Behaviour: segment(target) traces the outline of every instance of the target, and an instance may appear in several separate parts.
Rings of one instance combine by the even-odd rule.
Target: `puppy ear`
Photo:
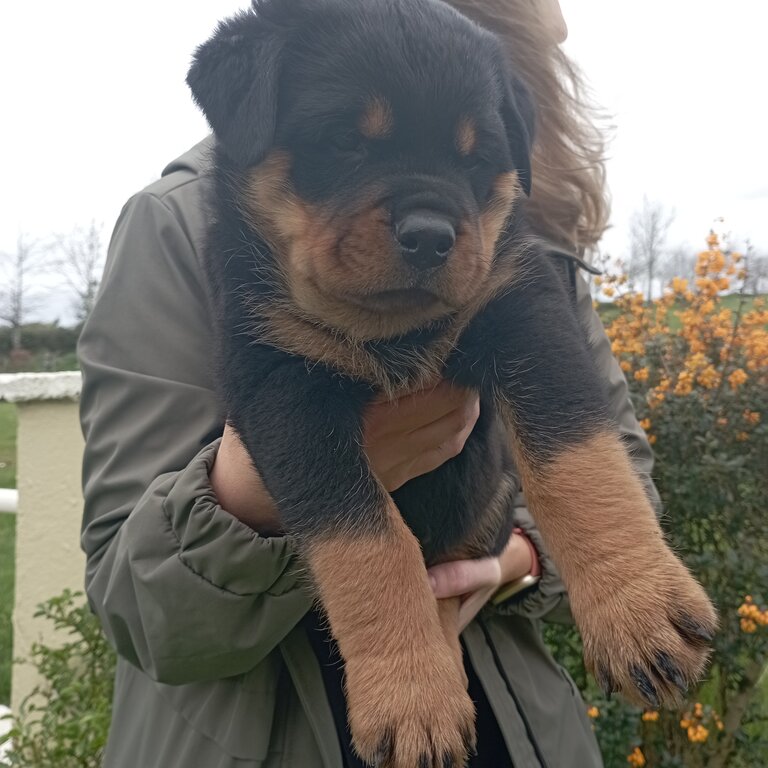
[[[526,195],[530,197],[532,180],[531,171],[531,154],[535,125],[535,107],[530,93],[527,87],[517,78],[507,78],[504,86],[505,90],[502,108],[502,115],[507,132],[510,152],[523,189]]]
[[[205,115],[220,145],[229,157],[242,167],[256,164],[262,160],[274,140],[277,108],[277,90],[282,36],[276,28],[252,10],[242,12],[220,23],[213,36],[196,50],[186,79],[194,99]]]

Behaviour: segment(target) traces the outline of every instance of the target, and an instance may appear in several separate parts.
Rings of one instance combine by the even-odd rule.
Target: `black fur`
[[[276,277],[279,258],[241,212],[247,169],[259,164],[273,147],[287,151],[292,159],[291,182],[302,201],[321,204],[340,214],[355,207],[362,189],[375,189],[389,200],[394,217],[402,206],[431,207],[455,218],[477,217],[499,175],[517,169],[525,193],[530,190],[530,148],[534,112],[524,86],[510,73],[496,38],[441,3],[427,0],[267,0],[221,25],[212,39],[198,49],[187,81],[218,137],[214,218],[209,234],[207,268],[221,315],[222,383],[231,422],[243,439],[290,532],[302,535],[373,533],[384,528],[382,489],[373,477],[361,448],[361,415],[382,382],[354,380],[329,364],[315,364],[261,341],[253,328],[259,305],[285,293]],[[493,301],[469,324],[445,369],[446,376],[481,392],[481,418],[461,454],[430,474],[411,481],[393,495],[399,509],[420,540],[428,563],[458,552],[478,529],[484,533],[470,550],[476,556],[499,552],[511,532],[511,514],[486,520],[489,500],[512,467],[496,408],[510,406],[523,448],[542,462],[569,443],[588,437],[606,423],[605,399],[561,277],[543,253],[523,240],[524,226],[519,212],[508,223],[498,258],[523,262],[522,279]],[[365,340],[361,345],[382,364],[385,375],[402,382],[415,378],[421,363],[416,352],[428,351],[450,331],[455,317],[450,314],[395,338]],[[396,123],[390,141],[363,145],[352,135],[360,103],[371,93],[384,94],[392,105]],[[458,115],[471,114],[477,123],[478,147],[470,158],[458,157],[451,143]]]

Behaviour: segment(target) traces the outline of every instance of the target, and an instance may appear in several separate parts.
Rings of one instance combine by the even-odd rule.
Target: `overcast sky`
[[[209,35],[217,20],[248,4],[245,0],[134,0],[128,3],[111,0],[31,1],[4,0],[0,7],[0,63],[3,115],[0,125],[2,164],[0,168],[0,251],[12,251],[20,234],[41,238],[95,221],[103,223],[107,237],[126,197],[155,179],[166,163],[205,135],[206,126],[190,99],[184,80],[192,49]],[[561,0],[570,33],[566,46],[591,81],[596,100],[604,106],[615,126],[608,176],[614,200],[613,229],[605,239],[605,249],[618,256],[627,250],[628,220],[645,195],[676,210],[668,244],[688,243],[698,248],[717,216],[740,239],[749,238],[763,250],[768,249],[768,174],[765,37],[768,26],[768,4],[763,0],[646,0],[642,3],[617,0]]]

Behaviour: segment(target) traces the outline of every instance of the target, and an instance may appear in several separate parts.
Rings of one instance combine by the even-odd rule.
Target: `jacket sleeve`
[[[117,652],[158,681],[175,684],[227,677],[250,670],[274,648],[308,610],[313,599],[301,576],[290,537],[262,538],[219,507],[207,476],[219,443],[209,436],[220,432],[223,420],[212,386],[213,347],[210,308],[196,248],[201,218],[199,179],[191,177],[168,191],[145,191],[132,199],[121,213],[110,246],[107,265],[96,304],[81,334],[79,353],[83,376],[81,419],[86,442],[83,469],[85,508],[81,542],[87,558],[86,587],[89,601]]]
[[[576,280],[576,300],[579,319],[586,331],[596,363],[606,382],[612,414],[644,485],[648,496],[658,515],[661,511],[661,501],[652,479],[653,454],[645,433],[636,418],[625,377],[614,357],[601,320],[594,309],[587,284],[578,274]],[[547,553],[540,535],[529,512],[525,498],[521,492],[517,499],[515,507],[515,524],[523,530],[535,546],[539,556],[541,567],[541,578],[536,587],[493,609],[497,611],[562,623],[572,622],[567,593],[555,565]]]

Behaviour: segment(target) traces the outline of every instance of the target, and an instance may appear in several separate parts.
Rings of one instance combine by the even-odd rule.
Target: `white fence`
[[[0,489],[0,512],[13,513],[17,512],[18,502],[18,492],[14,489]]]
[[[80,488],[80,474],[83,443],[78,420],[78,402],[80,387],[80,373],[0,374],[0,400],[15,403],[17,419],[17,491],[0,491],[0,509],[16,513],[15,590],[13,615],[14,657],[27,657],[33,642],[56,638],[51,625],[33,616],[37,605],[68,588],[77,590],[83,587],[84,557],[79,546],[82,500]],[[37,682],[33,668],[23,664],[14,664],[12,672],[12,709],[18,709],[18,704]]]

